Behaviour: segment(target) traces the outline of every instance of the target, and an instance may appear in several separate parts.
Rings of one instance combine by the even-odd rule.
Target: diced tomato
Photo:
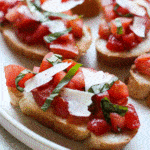
[[[71,10],[68,10],[62,13],[72,16],[73,14]]]
[[[53,99],[54,103],[53,101],[54,113],[58,116],[59,116],[63,118],[68,118],[69,114],[68,107],[68,102],[64,100],[60,97],[55,97],[54,101]]]
[[[126,34],[122,36],[122,40],[123,38],[124,45],[126,48],[128,50],[135,47],[136,45],[137,47],[138,41],[137,42],[136,37],[134,33],[128,33],[130,34]]]
[[[27,74],[23,77],[24,78],[20,80],[18,84],[19,86],[24,88],[25,87],[24,83],[25,85],[25,82],[34,76],[36,75],[32,73],[29,73]]]
[[[103,111],[101,110],[97,111],[99,112],[93,113],[92,114],[91,113],[90,120],[93,119],[101,119],[105,120],[105,118],[103,114]],[[90,110],[89,109],[89,111],[90,111]],[[93,112],[94,112],[94,111],[93,110]]]
[[[107,122],[105,120],[101,119],[95,119],[91,120],[89,123],[88,121],[87,128],[87,129],[96,135],[98,135],[98,136],[103,134],[109,131],[110,131],[111,128],[109,124],[107,124]]]
[[[147,54],[139,56],[136,60],[135,58],[134,64],[135,63],[136,68],[138,71],[139,72],[146,75],[150,76],[150,54]]]
[[[126,100],[124,101],[128,100],[126,99],[129,95],[128,89],[126,85],[122,82],[119,80],[117,81],[113,84],[113,85],[108,91],[110,97],[110,101],[113,103],[117,104],[120,103],[120,100]]]
[[[40,67],[34,66],[33,68],[33,72],[38,73],[39,73]]]
[[[117,36],[121,36],[125,34],[126,29],[132,21],[132,19],[130,18],[121,17],[120,19],[119,17],[115,19],[110,22],[111,31],[113,35]],[[119,34],[118,31],[117,23],[115,22],[118,20],[121,22],[122,26],[122,34]]]
[[[111,51],[117,52],[121,52],[124,51],[124,46],[122,40],[118,40],[116,37],[111,34],[109,37],[108,41],[106,45],[107,48]]]
[[[57,86],[60,81],[65,77],[66,73],[65,71],[62,71],[58,72],[58,73],[54,75],[54,85]]]
[[[48,0],[40,0],[41,4],[42,4]]]
[[[73,89],[82,90],[84,90],[85,85],[84,76],[82,71],[78,71],[70,81],[67,85],[66,87]]]
[[[115,132],[119,132],[124,128],[125,124],[125,117],[118,115],[120,114],[114,113],[110,113],[111,126],[113,131]]]
[[[6,85],[9,87],[13,87],[16,88],[15,82],[15,78],[20,74],[20,72],[24,70],[25,68],[21,66],[17,65],[9,65],[4,67],[6,81]]]
[[[89,121],[89,117],[81,117],[70,115],[69,116],[67,120],[68,123],[79,125],[87,124]]]
[[[31,91],[34,98],[38,105],[41,106],[45,103],[46,100],[50,95],[54,89],[55,87],[53,84],[53,80],[39,87],[34,89]]]
[[[68,0],[61,0],[62,4],[64,2],[70,1]]]
[[[111,20],[116,18],[117,16],[117,15],[113,9],[114,9],[114,8],[113,4],[109,5],[108,5],[103,8],[104,10],[105,17],[108,22],[112,21]]]
[[[116,11],[119,16],[123,16],[129,13],[129,10],[126,8],[122,8],[124,7],[119,6]],[[116,2],[114,5],[115,8],[116,4]]]
[[[50,43],[49,46],[50,50],[55,53],[58,54],[62,55],[64,59],[71,58],[71,59],[75,59],[78,55],[79,53],[78,48],[75,43],[75,39],[74,39],[72,34],[69,34],[69,40],[60,42],[59,40],[56,40]]]
[[[53,52],[49,52],[49,53],[45,55],[40,66],[40,68],[39,72],[41,72],[53,66],[52,65],[52,64],[47,61],[47,59],[51,57],[54,53]]]
[[[93,110],[91,110],[92,113],[97,113],[98,111],[101,110],[101,104],[100,103],[102,99],[106,97],[107,98],[109,99],[109,93],[107,91],[103,93],[96,94],[92,96],[91,100],[92,99],[93,104],[92,104]],[[89,107],[91,109],[91,106]],[[93,105],[94,105],[94,106]]]
[[[140,127],[140,122],[136,111],[133,105],[132,104],[128,104],[128,110],[126,114],[125,115],[125,125],[127,128],[132,130],[137,129]]]
[[[111,34],[110,29],[106,21],[105,20],[101,20],[99,27],[99,32],[98,33],[100,37],[101,38],[107,40],[109,38],[110,34]]]
[[[73,33],[74,37],[79,38],[81,38],[83,34],[83,20],[78,18],[79,19],[69,20],[67,22],[67,28],[70,28],[71,26],[72,30],[71,32]]]

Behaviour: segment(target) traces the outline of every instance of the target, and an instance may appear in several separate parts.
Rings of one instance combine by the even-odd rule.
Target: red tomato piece
[[[138,41],[137,43],[136,37],[134,33],[131,33],[123,35],[122,39],[123,39],[124,44],[127,50],[128,50],[135,47],[136,45],[137,47]]]
[[[69,20],[67,22],[67,28],[70,28],[71,26],[72,30],[71,33],[73,33],[74,37],[79,38],[81,38],[83,34],[83,20],[82,20],[78,18],[79,19]]]
[[[147,54],[139,56],[134,62],[136,67],[136,68],[138,71],[139,72],[146,75],[150,76],[150,54]]]
[[[20,72],[24,70],[25,68],[21,66],[17,65],[9,65],[4,67],[6,81],[6,85],[9,87],[13,87],[16,88],[15,82],[15,78],[20,74]]]
[[[107,48],[111,51],[117,52],[121,52],[124,51],[124,46],[122,40],[118,40],[116,37],[111,34],[109,37],[108,41],[106,45]]]
[[[113,9],[114,9],[114,8],[113,4],[109,5],[108,5],[104,7],[103,7],[106,20],[109,22],[113,19],[114,19],[118,16],[117,15]]]
[[[133,105],[132,104],[128,104],[128,110],[126,114],[125,115],[125,125],[127,128],[132,130],[137,129],[140,127],[140,122],[136,111]]]
[[[77,57],[79,53],[78,48],[75,43],[75,39],[74,39],[72,34],[69,34],[69,40],[60,42],[58,39],[50,43],[49,46],[50,50],[55,53],[58,54],[62,55],[64,59],[70,58],[73,59]]]
[[[124,128],[125,124],[125,117],[118,115],[120,114],[114,113],[110,113],[111,126],[113,131],[115,132],[119,132]]]
[[[100,37],[101,38],[107,40],[109,38],[110,34],[111,34],[110,29],[106,21],[105,20],[101,20],[99,27],[99,29],[98,33]]]
[[[103,114],[103,111],[101,110],[97,111],[99,112],[92,114],[94,113],[91,114],[90,119],[90,120],[97,119],[101,119],[105,120],[105,118]],[[90,110],[89,109],[89,111],[90,111]]]
[[[119,80],[117,81],[113,84],[113,85],[108,91],[110,98],[110,100],[113,104],[114,103],[118,104],[118,102],[120,99],[124,99],[124,97],[126,101],[126,99],[129,95],[128,89],[126,85],[122,82]]]
[[[53,52],[49,52],[49,53],[45,55],[40,66],[40,68],[39,72],[41,72],[48,69],[48,68],[52,67],[52,64],[47,61],[47,59],[51,57],[54,53]]]
[[[65,77],[66,73],[65,71],[62,71],[58,72],[58,73],[54,75],[54,85],[57,86],[60,81]]]
[[[111,129],[109,124],[107,124],[107,122],[105,120],[101,119],[95,119],[91,120],[89,123],[88,121],[87,128],[87,129],[93,133],[98,136],[103,134],[109,131],[111,130],[109,129]]]
[[[69,114],[68,107],[68,102],[64,100],[62,99],[64,98],[59,97],[55,97],[54,101],[53,99],[54,103],[53,101],[54,113],[58,116],[59,116],[63,118],[68,118]]]
[[[29,73],[27,74],[23,77],[24,78],[20,80],[18,84],[19,86],[24,88],[25,87],[24,83],[25,85],[25,82],[34,76],[36,75],[32,73]]]
[[[51,81],[39,87],[34,89],[31,91],[34,98],[36,102],[39,106],[42,106],[45,102],[46,100],[50,95],[54,89],[56,87],[53,85],[53,81]]]
[[[116,11],[119,16],[123,16],[129,13],[129,10],[126,8],[122,8],[124,7],[119,6]],[[115,8],[116,4],[116,2],[114,5]]]
[[[33,71],[33,72],[38,73],[39,73],[40,67],[34,66]]]

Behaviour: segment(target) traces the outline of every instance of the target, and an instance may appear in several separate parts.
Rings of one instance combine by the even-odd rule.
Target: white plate
[[[0,87],[1,92],[0,113],[0,122],[3,127],[14,136],[19,140],[24,143],[31,148],[36,150],[47,149],[47,150],[52,149],[76,149],[81,150],[86,149],[82,143],[73,141],[66,138],[62,136],[43,126],[37,122],[30,118],[22,114],[19,109],[14,107],[10,105],[10,98],[7,91],[7,87],[5,85],[5,81],[3,69],[4,66],[10,64],[19,64],[31,69],[35,65],[39,66],[40,62],[36,61],[35,62],[17,55],[17,54],[9,49],[5,44],[1,36],[0,38],[1,48],[0,53],[1,63],[0,68],[1,74],[0,78],[2,83]],[[146,106],[145,102],[130,100],[130,102],[134,104],[138,113],[141,122],[141,126],[138,133],[134,138],[124,149],[127,150],[150,150],[150,136],[149,138],[150,132],[150,109]],[[98,70],[100,68],[105,71],[112,73],[118,76],[122,81],[128,74],[129,68],[114,68],[108,67],[98,63],[96,59],[96,54],[94,45],[94,41],[87,53],[80,61],[86,67],[91,67]],[[93,35],[93,40],[95,40],[97,36],[99,20],[99,16],[85,21],[85,23],[91,27]]]

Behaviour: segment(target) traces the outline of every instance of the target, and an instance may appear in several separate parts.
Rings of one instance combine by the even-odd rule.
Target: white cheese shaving
[[[138,5],[135,1],[127,0],[116,0],[116,3],[120,5],[121,7],[126,8],[133,14],[134,14],[138,16],[145,16],[146,12],[146,10],[142,7]]]
[[[146,28],[145,23],[145,19],[140,17],[134,17],[133,25],[130,26],[130,28],[134,33],[140,37],[145,37],[145,32]]]
[[[70,0],[66,2],[60,2],[63,0],[48,0],[44,2],[41,7],[42,7],[42,9],[47,11],[54,12],[63,12],[71,9],[78,5],[83,3],[85,1],[83,0]]]
[[[102,6],[106,6],[112,4],[113,2],[113,0],[101,0],[101,4]]]
[[[44,71],[37,74],[32,78],[28,80],[25,82],[25,86],[24,90],[27,92],[29,92],[34,89],[52,80],[53,76],[57,73],[65,69],[72,64],[70,63],[59,63],[61,64],[57,64],[50,68]]]
[[[43,22],[42,25],[47,25],[49,27],[49,31],[52,33],[58,32],[62,32],[62,31],[66,30],[66,28],[63,21],[59,20],[55,20],[51,21]]]
[[[109,82],[114,76],[108,73],[104,73],[103,71],[93,72],[92,73],[89,69],[83,68],[82,67],[83,76],[84,74],[85,86],[85,90],[88,91],[90,87],[97,84],[101,84]]]
[[[61,90],[60,95],[62,98],[68,102],[69,110],[70,114],[74,115],[75,116],[86,117],[90,116],[91,112],[89,110],[88,112],[88,107],[92,102],[91,98],[94,94],[92,93],[76,90],[71,89],[67,88],[63,88],[65,89]]]

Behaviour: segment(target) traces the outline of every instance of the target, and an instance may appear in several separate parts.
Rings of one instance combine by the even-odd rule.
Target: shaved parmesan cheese
[[[130,26],[130,28],[134,33],[140,37],[145,37],[145,32],[146,28],[145,23],[145,19],[140,17],[134,17],[133,25]]]
[[[114,76],[108,73],[104,73],[103,71],[93,72],[92,72],[89,70],[85,68],[82,68],[83,76],[84,74],[85,86],[85,90],[88,91],[90,87],[97,84],[101,84],[109,82]]]
[[[150,18],[150,4],[146,1],[140,0],[136,0],[136,3],[146,8],[147,12]]]
[[[90,116],[91,112],[89,110],[88,112],[88,107],[92,102],[91,98],[94,94],[93,93],[85,92],[77,90],[69,89],[70,88],[65,88],[60,92],[60,96],[65,100],[68,102],[69,110],[70,114],[74,115],[75,116],[86,117]]]
[[[59,20],[55,20],[51,21],[43,22],[42,25],[47,25],[49,27],[49,31],[52,33],[58,32],[62,32],[62,31],[66,30],[66,28],[63,21]]]
[[[70,0],[66,2],[61,2],[61,0],[48,0],[44,2],[41,7],[42,7],[42,9],[47,11],[54,12],[63,12],[71,9],[78,5],[83,3],[85,1],[83,0]]]
[[[146,10],[142,7],[138,5],[135,1],[127,0],[116,0],[117,4],[119,4],[121,7],[126,8],[133,14],[140,16],[145,16],[146,12]]]
[[[25,82],[25,86],[24,90],[27,92],[29,92],[34,89],[52,80],[53,76],[57,73],[65,69],[72,64],[70,63],[59,63],[61,64],[57,64],[50,68],[44,71],[39,73],[32,78],[28,80]]]
[[[106,6],[112,4],[113,2],[113,0],[101,0],[101,4],[102,6]]]

